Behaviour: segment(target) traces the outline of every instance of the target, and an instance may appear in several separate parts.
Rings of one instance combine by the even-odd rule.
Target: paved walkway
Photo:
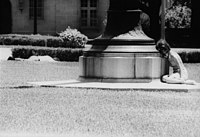
[[[200,91],[200,83],[199,83],[196,85],[177,84],[168,84],[160,82],[160,80],[153,80],[152,82],[146,83],[115,83],[97,82],[87,82],[76,80],[68,80],[64,81],[51,81],[33,82],[29,82],[29,84],[31,84],[39,86],[47,86],[54,87],[73,88],[86,88],[101,89],[120,90],[136,90],[155,91],[170,91],[183,92]]]

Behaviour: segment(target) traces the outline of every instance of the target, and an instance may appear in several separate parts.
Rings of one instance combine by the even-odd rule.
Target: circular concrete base
[[[153,78],[154,79],[160,79],[161,76],[167,73],[168,73],[168,65],[165,59],[161,58],[159,53],[155,50],[151,52],[142,52],[142,50],[137,50],[137,52],[123,53],[114,53],[116,52],[108,53],[105,52],[101,53],[92,53],[92,55],[87,53],[79,58],[80,70],[80,80],[83,81],[92,81],[113,82],[131,82],[135,83],[142,82],[151,82]],[[145,46],[141,48],[145,48]]]

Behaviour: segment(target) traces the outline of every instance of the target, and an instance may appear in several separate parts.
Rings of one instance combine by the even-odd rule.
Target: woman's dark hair
[[[162,50],[169,51],[170,51],[170,47],[168,43],[164,40],[159,40],[156,45],[156,49],[159,51],[164,51]]]

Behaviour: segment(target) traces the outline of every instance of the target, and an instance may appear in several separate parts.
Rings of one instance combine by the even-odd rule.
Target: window
[[[81,26],[84,27],[91,28],[95,28],[97,25],[97,0],[81,0]]]
[[[40,19],[44,19],[44,0],[37,0],[37,8],[36,6],[37,12],[37,18]],[[30,19],[33,19],[34,17],[34,0],[29,0],[29,15]]]

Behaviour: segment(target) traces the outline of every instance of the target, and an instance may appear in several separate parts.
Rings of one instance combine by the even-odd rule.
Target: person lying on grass
[[[164,75],[162,78],[162,82],[163,82],[171,84],[187,84],[194,85],[197,83],[193,80],[188,80],[188,73],[179,55],[175,51],[171,50],[169,44],[163,39],[162,39],[158,41],[156,45],[156,49],[158,50],[162,57],[166,58],[169,62],[169,64],[173,69],[173,73],[169,75]]]
[[[57,58],[53,58],[49,56],[46,55],[42,56],[37,56],[39,55],[35,56],[37,55],[33,55],[28,58],[29,59],[17,58],[9,57],[8,60],[22,61],[42,61],[55,62],[59,60]]]

